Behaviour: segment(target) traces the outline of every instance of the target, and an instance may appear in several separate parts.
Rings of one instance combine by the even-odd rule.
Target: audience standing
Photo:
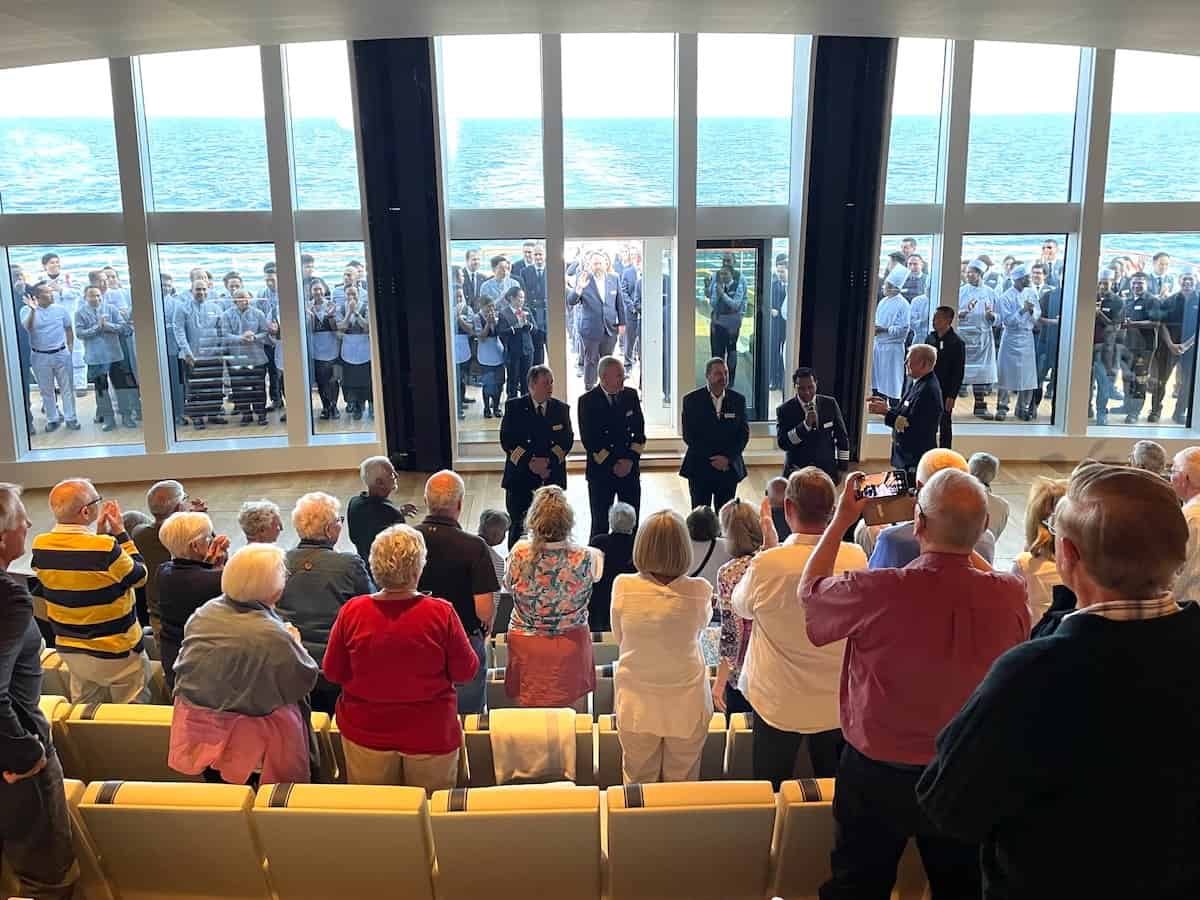
[[[165,480],[155,483],[148,491],[146,497],[147,507],[154,518],[151,524],[136,527],[129,533],[145,564],[148,576],[145,587],[146,604],[149,619],[155,638],[159,639],[160,631],[159,602],[155,574],[159,566],[171,558],[171,553],[160,539],[159,530],[168,517],[179,511],[207,512],[207,505],[202,499],[189,497],[180,482],[173,480]]]
[[[968,470],[984,487],[987,493],[989,513],[988,529],[997,542],[1007,524],[1010,510],[1007,500],[995,494],[992,489],[992,484],[999,472],[1000,460],[992,454],[985,452],[976,452],[968,459]]]
[[[1054,539],[1046,523],[1053,514],[1055,507],[1067,491],[1067,482],[1038,477],[1031,488],[1026,507],[1025,522],[1025,550],[1014,561],[1012,573],[1023,577],[1032,622],[1036,624],[1051,606],[1054,587],[1062,583],[1055,561]]]
[[[461,738],[454,684],[470,682],[481,664],[451,603],[417,589],[427,557],[424,537],[414,528],[398,524],[385,530],[374,539],[370,553],[371,568],[380,587],[377,592],[352,598],[340,612],[331,632],[323,662],[324,675],[342,688],[335,708],[346,758],[348,779],[351,784],[399,784],[423,787],[429,793],[455,786]]]
[[[174,664],[183,640],[186,623],[194,611],[221,594],[221,570],[227,559],[229,538],[215,534],[208,514],[196,512],[179,512],[170,516],[160,529],[160,537],[172,558],[161,564],[154,577],[161,600],[159,650],[168,693],[175,689]]]
[[[366,458],[360,465],[359,471],[365,490],[350,499],[347,508],[347,522],[350,538],[363,562],[368,564],[370,551],[375,536],[395,524],[403,524],[408,517],[417,515],[417,507],[409,502],[398,507],[390,499],[390,495],[397,489],[398,475],[391,461],[385,455]]]
[[[275,543],[283,529],[283,525],[280,508],[274,502],[264,499],[243,502],[239,512],[238,523],[247,543]]]
[[[691,554],[686,524],[679,514],[665,509],[650,516],[640,527],[635,541],[634,562],[639,574],[619,575],[613,585],[612,628],[621,650],[615,673],[615,712],[620,725],[618,735],[623,755],[623,779],[626,784],[698,780],[702,751],[712,713],[712,701],[700,639],[712,615],[710,583],[688,576]]]
[[[737,616],[731,607],[732,594],[764,542],[760,514],[753,505],[734,498],[722,507],[719,518],[731,558],[718,569],[715,582],[717,605],[720,623],[719,661],[712,689],[714,709],[728,714],[752,712],[752,708],[737,686],[748,645],[753,621]]]
[[[1186,560],[1175,584],[1175,596],[1180,602],[1191,601],[1200,601],[1200,499],[1200,454],[1200,447],[1193,446],[1181,451],[1174,457],[1170,472],[1171,483],[1182,505],[1182,511],[1189,530]]]
[[[618,575],[637,573],[633,561],[634,533],[637,525],[636,514],[631,505],[618,501],[611,506],[608,514],[609,532],[592,536],[588,544],[603,553],[603,573],[593,586],[588,610],[589,626],[594,632],[610,631],[610,613],[613,582]]]
[[[703,506],[692,510],[685,519],[691,544],[692,563],[688,573],[693,577],[703,578],[715,586],[717,573],[721,566],[730,560],[731,554],[722,535],[718,517],[711,507]]]
[[[934,897],[979,897],[979,849],[970,839],[958,840],[921,816],[913,790],[924,766],[934,755],[934,739],[1002,652],[1025,639],[1031,627],[1023,587],[1016,577],[975,568],[972,550],[987,524],[987,498],[981,485],[966,472],[946,468],[932,476],[919,493],[914,527],[922,555],[907,567],[837,573],[843,534],[871,501],[856,498],[863,474],[849,476],[835,513],[805,565],[800,587],[807,634],[816,646],[845,648],[840,681],[840,714],[845,738],[833,809],[837,832],[831,858],[832,878],[822,889],[821,897],[887,897],[894,884],[897,866],[908,838],[915,835]]]

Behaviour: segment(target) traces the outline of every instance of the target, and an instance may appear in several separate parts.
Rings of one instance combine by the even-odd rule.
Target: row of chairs
[[[595,786],[541,785],[438,791],[430,801],[420,788],[316,785],[263,785],[257,792],[246,786],[105,781],[87,784],[72,779],[65,784],[82,876],[77,893],[85,900],[166,900],[222,897],[244,900],[328,900],[332,897],[400,897],[422,900],[554,898],[558,900],[654,900],[671,897],[705,900],[760,900],[767,897],[814,898],[830,870],[834,780],[788,781],[776,795],[765,781],[634,785],[602,791]],[[923,871],[911,844],[901,863],[894,899],[915,900],[927,894]]]
[[[98,704],[72,704],[63,697],[43,696],[40,703],[50,722],[66,775],[83,780],[181,781],[196,780],[167,767],[172,712],[170,705]],[[587,713],[574,715],[575,783],[605,788],[621,784],[622,754],[616,716],[603,714],[595,723]],[[753,723],[749,714],[733,714],[728,723],[722,714],[712,716],[702,755],[700,778],[704,781],[752,779]],[[460,755],[459,786],[482,787],[496,784],[490,716],[469,715],[463,718],[463,751]],[[336,784],[346,782],[346,767],[340,732],[334,719],[323,713],[312,713],[311,722],[321,750],[321,780]],[[557,711],[529,710],[530,714],[554,715]],[[797,764],[803,767],[808,757],[801,753]],[[800,775],[812,774],[798,769]]]

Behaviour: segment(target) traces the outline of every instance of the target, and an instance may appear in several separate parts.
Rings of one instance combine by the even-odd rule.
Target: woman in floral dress
[[[712,689],[714,709],[727,714],[753,711],[748,702],[737,688],[738,679],[749,641],[752,622],[736,615],[731,608],[732,593],[764,542],[758,511],[753,505],[735,498],[724,505],[720,511],[720,524],[732,558],[721,566],[717,573],[716,597],[721,626],[719,663]]]

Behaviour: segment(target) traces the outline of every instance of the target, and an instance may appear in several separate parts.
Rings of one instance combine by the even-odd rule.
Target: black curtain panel
[[[433,102],[433,79],[430,38],[354,41],[353,52],[362,135],[364,196],[371,258],[369,267],[378,335],[385,444],[397,467],[431,472],[452,465],[451,408],[446,346],[446,267],[443,236],[440,229],[436,148],[437,126]]]
[[[898,41],[890,38],[817,37],[815,71],[812,95],[810,167],[807,180],[807,220],[802,289],[799,364],[815,368],[822,391],[839,399],[850,435],[858,435],[865,412],[864,375],[867,368],[866,350],[880,239],[878,213],[883,181],[881,165],[888,136],[885,127],[891,95],[889,77]]]

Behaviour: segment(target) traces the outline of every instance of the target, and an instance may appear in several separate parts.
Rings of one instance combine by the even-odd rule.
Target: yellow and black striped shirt
[[[49,618],[54,629],[57,648],[60,652],[79,652],[102,658],[121,658],[142,650],[142,630],[136,618],[134,589],[146,583],[147,569],[134,543],[124,532],[117,536],[94,533],[84,526],[59,524],[51,531],[37,536],[32,543],[32,567],[42,586]]]

